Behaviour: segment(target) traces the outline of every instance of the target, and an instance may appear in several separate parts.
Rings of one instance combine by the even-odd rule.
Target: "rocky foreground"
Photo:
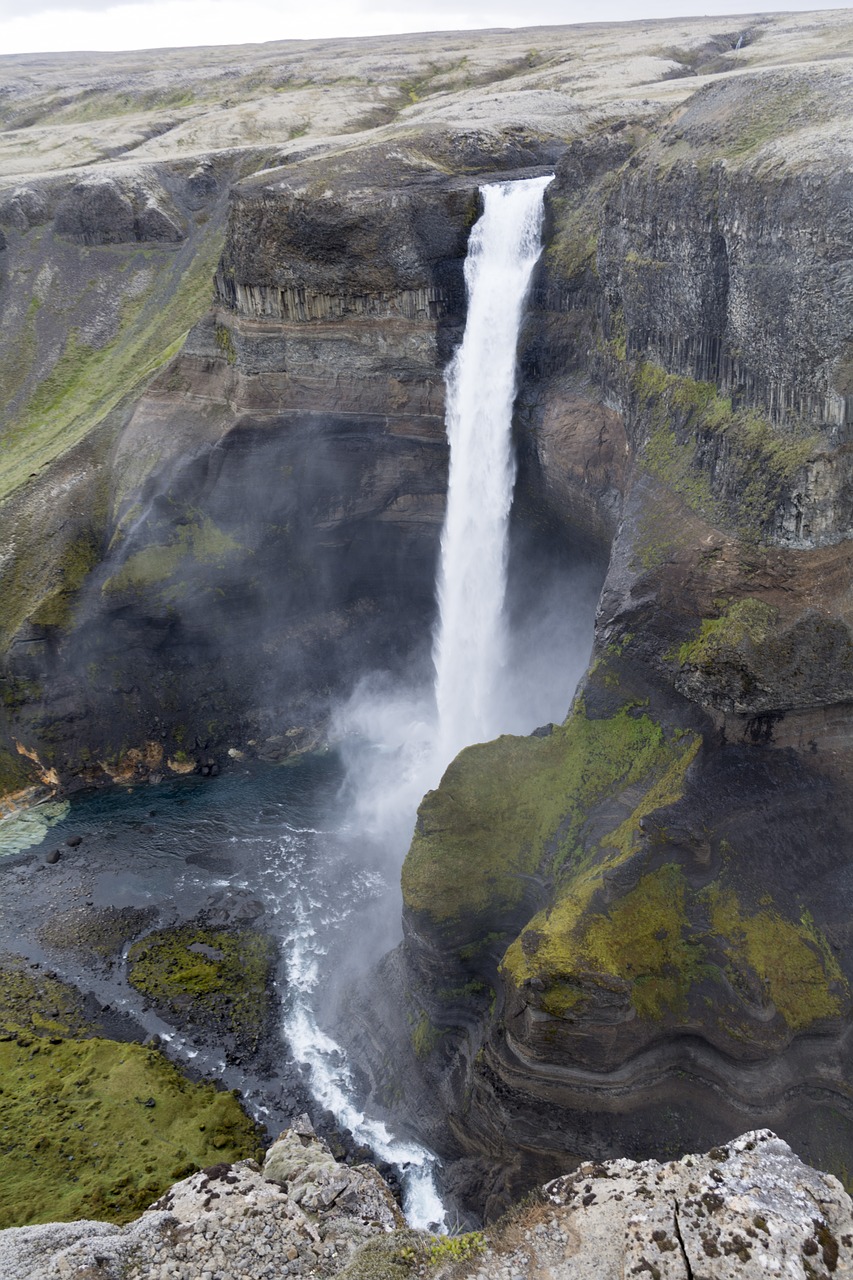
[[[82,1222],[13,1228],[0,1233],[0,1280],[271,1280],[290,1275],[372,1280],[419,1275],[474,1280],[614,1280],[632,1276],[661,1280],[720,1280],[776,1277],[838,1280],[853,1275],[853,1203],[837,1179],[809,1168],[769,1129],[747,1133],[729,1145],[670,1163],[618,1161],[582,1164],[574,1173],[548,1183],[539,1195],[508,1215],[494,1231],[440,1239],[406,1229],[389,1190],[372,1166],[339,1166],[306,1124],[298,1124],[271,1146],[262,1169],[252,1161],[214,1166],[178,1183],[138,1220],[121,1229],[104,1223]]]

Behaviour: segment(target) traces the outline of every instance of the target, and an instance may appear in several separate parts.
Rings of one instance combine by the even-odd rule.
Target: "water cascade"
[[[511,431],[516,384],[516,350],[524,300],[540,249],[544,191],[551,176],[481,187],[485,211],[472,230],[465,266],[468,312],[464,338],[447,374],[447,431],[450,447],[449,487],[438,583],[439,617],[434,644],[435,704],[416,691],[372,687],[368,681],[338,713],[337,727],[350,780],[349,831],[363,841],[388,848],[394,877],[411,834],[418,802],[462,747],[516,727],[501,722],[508,701],[499,695],[507,641],[504,614],[509,516],[515,476]],[[285,1029],[295,1057],[307,1070],[314,1096],[381,1159],[397,1165],[404,1188],[406,1216],[413,1226],[443,1228],[445,1213],[434,1182],[436,1158],[418,1143],[397,1140],[382,1122],[370,1119],[354,1104],[351,1073],[344,1051],[318,1024],[314,1002],[322,981],[329,906],[299,894],[294,904],[296,917],[285,945],[291,1006]],[[314,928],[318,913],[326,912],[325,929]]]
[[[553,178],[543,177],[517,182],[483,186],[484,213],[472,231],[465,268],[469,304],[464,339],[447,373],[447,430],[450,452],[447,510],[442,538],[438,586],[439,620],[434,649],[438,725],[436,759],[442,768],[468,743],[488,740],[501,731],[499,685],[506,656],[506,628],[504,616],[509,520],[515,475],[511,428],[516,386],[516,351],[522,310],[532,271],[540,252],[544,189]]]

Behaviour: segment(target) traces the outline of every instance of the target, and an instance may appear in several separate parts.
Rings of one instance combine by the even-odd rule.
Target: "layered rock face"
[[[849,294],[850,192],[845,120],[813,130],[835,110],[814,82],[786,72],[704,89],[654,137],[624,139],[624,130],[570,147],[549,195],[553,228],[526,337],[521,407],[527,430],[528,499],[544,521],[567,494],[568,522],[584,537],[612,538],[609,569],[599,605],[593,662],[569,719],[545,737],[500,740],[464,751],[423,804],[403,873],[407,943],[385,969],[416,1029],[406,1067],[443,1098],[448,1129],[424,1107],[421,1119],[444,1149],[464,1155],[457,1176],[480,1204],[492,1205],[568,1157],[656,1154],[731,1137],[746,1116],[777,1127],[814,1158],[842,1168],[851,1138],[849,864],[853,841],[850,777],[851,572],[846,501],[850,455],[849,325],[834,303]],[[779,129],[779,112],[808,101],[811,124]],[[506,1182],[475,1159],[485,1150],[506,1160]],[[385,1033],[407,1039],[404,1021],[391,1011]]]
[[[88,534],[107,548],[71,609],[50,608],[64,588],[33,612],[13,639],[8,665],[12,734],[62,778],[136,775],[214,758],[230,743],[272,738],[265,749],[280,754],[304,742],[361,671],[413,662],[426,647],[433,609],[434,567],[446,472],[442,373],[465,309],[462,271],[468,227],[476,213],[476,184],[449,180],[428,164],[392,164],[383,150],[365,159],[262,175],[234,194],[212,313],[193,331],[178,360],[152,384],[113,444],[105,531]],[[100,207],[106,236],[124,226]]]
[[[460,1198],[493,1212],[515,1191],[592,1155],[668,1155],[766,1122],[840,1172],[851,1149],[850,1064],[851,641],[850,574],[851,277],[850,76],[842,49],[817,48],[817,67],[784,66],[772,24],[702,48],[716,70],[693,94],[682,82],[701,64],[678,45],[646,47],[655,101],[633,73],[625,101],[599,86],[584,108],[564,99],[570,73],[556,64],[499,101],[466,83],[463,99],[437,97],[383,135],[282,156],[280,148],[68,178],[32,180],[4,196],[2,254],[10,347],[53,353],[3,366],[15,413],[1,521],[17,541],[4,558],[4,792],[34,774],[55,785],[210,766],[224,746],[259,742],[268,754],[310,742],[331,701],[368,667],[417,666],[428,635],[445,474],[441,372],[464,321],[462,265],[480,181],[554,166],[545,249],[523,337],[518,416],[518,517],[555,543],[609,560],[590,671],[566,724],[466,750],[423,804],[404,872],[406,947],[387,961],[356,1036],[375,1100],[405,1097],[415,1121],[449,1158]],[[52,273],[73,294],[85,341],[44,311]],[[89,305],[99,286],[91,262],[105,278],[123,279],[119,307]],[[171,305],[191,269],[204,284],[189,311]],[[771,52],[763,70],[740,57],[761,34]],[[69,399],[68,375],[80,358],[87,376]],[[126,373],[146,395],[120,401]],[[156,290],[146,293],[145,264],[155,262]]]

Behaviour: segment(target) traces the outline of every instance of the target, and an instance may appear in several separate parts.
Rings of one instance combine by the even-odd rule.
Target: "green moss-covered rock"
[[[4,1174],[0,1187],[0,1227],[84,1217],[122,1223],[138,1215],[175,1180],[210,1164],[260,1155],[257,1131],[232,1094],[218,1091],[213,1085],[189,1083],[156,1049],[104,1040],[34,1039],[23,1037],[0,1043],[0,1152]]]
[[[0,960],[0,1154],[4,1174],[0,1188],[0,1228],[49,1221],[63,1221],[86,1217],[124,1223],[145,1209],[170,1183],[199,1167],[259,1154],[259,1133],[233,1096],[209,1084],[191,1083],[157,1049],[99,1038],[99,1027],[91,1022],[79,992],[52,975],[29,966],[14,956]]]
[[[128,980],[170,1019],[229,1036],[240,1051],[255,1051],[267,1030],[271,1011],[270,986],[275,949],[272,939],[254,930],[211,929],[195,925],[153,932],[132,945],[128,953]]]
[[[82,998],[76,990],[52,975],[29,967],[18,957],[7,955],[0,958],[0,1033],[7,1036],[26,1035],[69,1037],[91,1034],[91,1025],[84,1012]]]
[[[670,770],[682,773],[700,745],[695,735],[667,735],[656,721],[637,707],[627,706],[608,718],[590,719],[581,700],[568,720],[548,737],[506,738],[465,749],[449,767],[438,790],[429,793],[421,805],[416,832],[402,871],[404,904],[441,924],[467,918],[501,917],[522,903],[526,879],[547,865],[552,871],[579,855],[582,829],[592,808],[605,797],[644,783],[647,799],[611,834],[614,845],[626,852],[643,813],[671,801],[675,782]]]
[[[642,876],[634,887],[605,904],[599,870],[581,873],[551,907],[538,914],[506,951],[502,970],[517,990],[532,982],[541,993],[539,1006],[554,1018],[578,1022],[603,999],[644,1021],[696,1026],[713,1039],[766,1041],[769,1047],[787,1042],[792,1035],[820,1022],[842,1016],[849,1005],[849,987],[823,935],[808,916],[797,922],[786,917],[770,900],[754,909],[747,909],[727,880],[715,880],[703,889],[692,890],[680,865],[669,863]]]
[[[689,508],[715,525],[734,527],[741,536],[753,540],[768,528],[786,490],[807,462],[825,447],[820,435],[793,424],[784,429],[774,426],[766,415],[755,409],[735,409],[730,398],[722,395],[714,384],[668,373],[655,363],[639,361],[625,366],[632,412],[645,436],[641,457],[645,467],[680,497]],[[726,452],[726,491],[719,489],[699,447],[705,438],[714,440]]]

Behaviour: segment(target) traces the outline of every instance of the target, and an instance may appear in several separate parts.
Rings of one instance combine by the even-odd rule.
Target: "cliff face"
[[[782,73],[704,89],[653,136],[625,143],[617,134],[570,147],[549,193],[552,227],[524,349],[529,500],[543,518],[567,499],[566,522],[588,537],[610,539],[610,565],[599,604],[593,662],[568,720],[545,738],[505,739],[464,751],[423,803],[403,874],[407,942],[391,969],[418,1031],[407,1066],[441,1096],[450,1118],[442,1139],[460,1154],[502,1153],[514,1189],[570,1156],[657,1153],[731,1136],[744,1114],[779,1128],[815,1159],[837,1163],[850,1140],[848,863],[853,840],[850,776],[851,571],[846,500],[850,454],[849,322],[833,305],[853,289],[846,119],[813,136],[823,90]],[[502,1181],[469,1159],[458,1171],[480,1202],[500,1203]],[[780,130],[779,112],[794,101],[811,107]]]
[[[216,283],[216,305],[114,435],[99,524],[90,510],[63,555],[89,557],[79,577],[94,569],[72,607],[62,582],[13,633],[7,662],[11,733],[64,779],[154,770],[215,757],[230,743],[268,737],[273,754],[304,743],[331,703],[366,666],[393,667],[422,648],[432,614],[434,563],[445,481],[442,371],[464,311],[461,265],[477,198],[471,181],[454,185],[428,167],[394,165],[394,192],[387,185],[389,161],[379,154],[356,177],[346,165],[262,178],[237,189]],[[107,236],[122,229],[111,205],[102,218]],[[333,185],[312,199],[309,183]]]

